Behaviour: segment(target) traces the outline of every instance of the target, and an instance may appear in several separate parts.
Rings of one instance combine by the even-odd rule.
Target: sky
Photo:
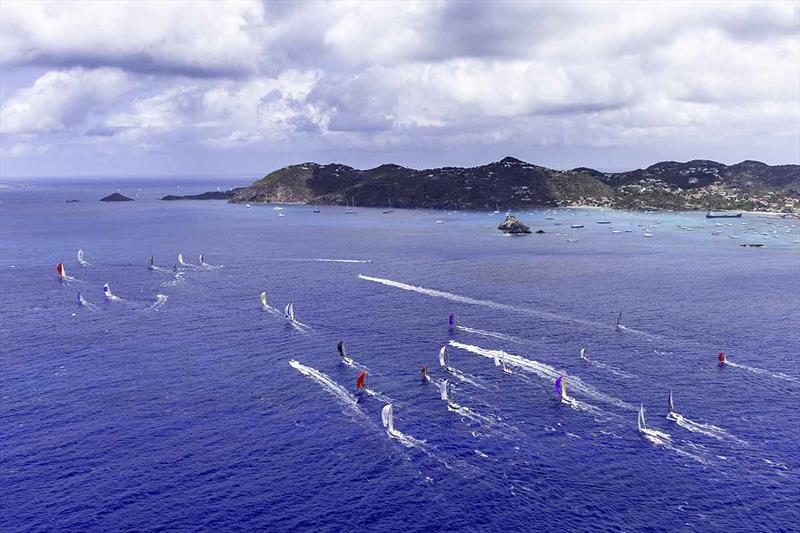
[[[711,159],[730,164],[751,158],[773,164],[800,163],[800,2],[465,2],[461,1],[389,2],[187,2],[44,2],[3,0],[0,4],[0,176],[261,176],[284,165],[312,161],[368,168],[389,162],[417,168],[481,165],[510,155],[537,164],[563,169],[586,165],[603,170],[628,170],[667,160]]]

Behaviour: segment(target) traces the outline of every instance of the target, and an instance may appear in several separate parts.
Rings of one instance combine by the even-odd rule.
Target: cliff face
[[[768,208],[767,204],[784,205],[800,198],[800,165],[771,166],[749,160],[730,167],[714,161],[664,162],[631,172],[605,173],[587,168],[560,171],[538,166],[509,157],[500,161],[473,168],[447,167],[425,170],[416,170],[389,164],[362,171],[345,165],[307,163],[285,167],[234,193],[231,202],[305,203],[339,205],[351,204],[369,207],[409,207],[451,209],[518,209],[527,207],[585,205],[657,209],[729,209]]]

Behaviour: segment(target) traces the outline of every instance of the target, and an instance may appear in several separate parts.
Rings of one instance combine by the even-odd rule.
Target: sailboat
[[[453,313],[449,314],[448,323],[450,329],[454,329],[456,325],[455,317]]]
[[[449,364],[449,358],[446,344],[440,349],[439,353],[439,357],[440,365],[444,368],[449,372],[453,371],[452,367]]]
[[[267,296],[265,291],[261,291],[263,292],[260,295],[260,300],[262,305],[262,309],[267,310],[268,306],[267,301]]]
[[[647,432],[648,428],[647,428],[645,419],[644,412],[643,404],[640,404],[640,408],[638,412],[637,421],[637,427],[640,432]]]
[[[343,340],[340,340],[337,344],[337,351],[339,352],[342,362],[347,363],[345,364],[352,363],[352,360],[347,354]]]
[[[178,264],[180,264],[182,266],[188,266],[185,262],[183,257],[181,253],[179,253],[178,256]]]
[[[580,351],[580,359],[586,362],[590,362],[590,360],[586,354],[586,348],[584,347],[582,347]]]
[[[555,387],[561,398],[562,402],[567,403],[572,403],[573,399],[568,396],[566,389],[566,376],[559,376],[555,383]]]
[[[149,271],[150,270],[155,270],[154,258],[151,254],[148,266]]]
[[[575,229],[573,229],[571,238],[567,239],[567,243],[568,242],[572,243],[577,242],[576,232]]]
[[[199,262],[200,266],[206,266],[206,264],[204,261],[204,257],[202,253],[199,256]]]
[[[365,378],[367,373],[366,370],[362,370],[357,377],[356,386],[357,391],[363,391],[365,388]]]
[[[397,436],[399,432],[394,429],[393,420],[393,404],[388,404],[383,407],[381,414],[383,425],[387,429],[387,433],[393,436]]]
[[[56,268],[59,279],[64,280],[66,277],[65,269],[64,268],[63,263],[59,262]]]
[[[461,407],[452,400],[452,388],[448,380],[444,380],[444,381],[440,383],[440,391],[441,399],[447,402],[449,410],[457,411]]]
[[[503,372],[508,374],[512,374],[512,371],[508,368],[506,364],[505,357],[502,355],[495,355],[494,359],[495,365],[495,366],[500,367],[501,367]]]
[[[295,321],[294,314],[293,306],[293,302],[289,302],[291,303],[287,304],[284,310],[285,316],[289,321],[293,322]]]
[[[673,401],[673,395],[671,390],[668,396],[668,404],[669,410],[667,416],[668,419],[675,420],[680,416],[675,409]]]
[[[351,197],[352,199],[352,208],[349,203],[348,201],[347,206],[347,208],[345,212],[347,214],[355,214],[356,212],[354,208],[355,207],[354,198],[355,197]]]
[[[621,324],[621,320],[622,312],[620,312],[615,326],[617,330],[621,330],[625,327]]]
[[[77,258],[80,265],[85,266],[91,264],[84,260],[84,251],[80,248],[77,253]]]

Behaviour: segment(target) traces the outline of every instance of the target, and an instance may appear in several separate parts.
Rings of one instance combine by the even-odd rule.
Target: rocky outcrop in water
[[[497,228],[505,233],[514,234],[531,234],[531,229],[527,226],[522,223],[518,220],[514,216],[509,214],[506,218]]]
[[[100,199],[100,201],[105,202],[115,202],[134,201],[133,199],[125,196],[117,192],[110,195]]]
[[[189,200],[229,200],[233,198],[236,192],[237,192],[243,188],[235,188],[225,191],[210,191],[193,195],[166,195],[160,199],[166,201]]]

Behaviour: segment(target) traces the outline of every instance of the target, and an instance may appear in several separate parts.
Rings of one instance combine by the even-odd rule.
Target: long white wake
[[[356,259],[321,258],[274,258],[266,260],[271,261],[294,262],[314,262],[337,263],[364,264],[373,262],[372,260]]]
[[[430,289],[382,278],[378,278],[359,274],[357,278],[381,284],[391,287],[466,304],[487,307],[493,309],[506,311],[534,316],[557,321],[581,324],[587,326],[607,329],[610,325],[603,323],[570,317],[544,311],[495,302],[490,300],[479,299],[434,289]]]
[[[157,294],[156,297],[156,301],[150,306],[145,310],[157,310],[163,306],[166,302],[168,298],[167,295],[161,294]]]
[[[553,382],[566,373],[543,363],[517,355],[507,353],[501,350],[491,350],[450,340],[449,345],[493,360],[496,356],[505,360],[508,364],[513,365],[532,373],[545,380]],[[636,412],[636,407],[619,399],[601,392],[583,382],[576,376],[570,374],[569,379],[572,388],[590,397],[620,408]],[[586,407],[592,407],[588,403]]]
[[[621,378],[628,379],[637,379],[637,376],[615,367],[602,362],[596,360],[592,358],[589,362],[590,365],[600,368],[612,374]]]
[[[329,393],[336,397],[338,401],[360,416],[364,416],[363,412],[359,409],[356,399],[342,386],[337,383],[324,373],[313,368],[304,365],[293,359],[288,363],[302,374],[310,378],[319,384]]]
[[[456,330],[484,337],[507,341],[522,344],[526,342],[524,339],[496,332],[473,328],[461,325],[456,325]]]
[[[667,415],[667,419],[673,421],[679,426],[691,432],[702,434],[716,439],[721,441],[730,442],[734,442],[738,444],[747,444],[746,442],[736,437],[723,428],[707,423],[699,423],[686,418],[678,413],[672,412]]]
[[[726,359],[725,366],[729,366],[742,369],[756,374],[765,375],[777,379],[779,379],[796,383],[800,381],[795,377],[786,374],[767,370],[736,363]]]

